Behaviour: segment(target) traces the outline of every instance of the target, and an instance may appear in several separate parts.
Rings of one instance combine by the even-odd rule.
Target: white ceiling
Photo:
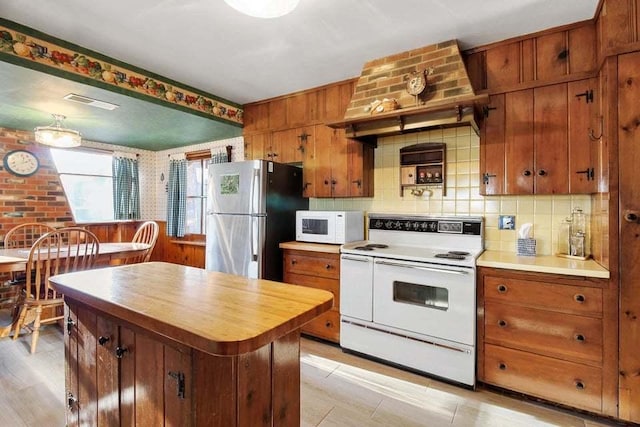
[[[565,24],[590,19],[594,14],[599,0],[301,0],[297,9],[288,16],[266,20],[241,15],[221,0],[112,0],[101,2],[82,0],[5,0],[0,2],[0,16],[122,61],[241,104],[285,94],[358,76],[365,61],[451,39],[458,39],[464,49]]]

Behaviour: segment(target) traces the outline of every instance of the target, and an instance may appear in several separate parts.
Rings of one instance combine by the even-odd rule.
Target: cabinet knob
[[[522,174],[524,175],[522,176],[527,176],[527,177],[532,175],[532,172],[529,170],[524,170]]]
[[[296,259],[292,259],[291,262],[292,266],[293,265],[297,264],[297,260]]]
[[[584,303],[585,301],[585,296],[581,294],[577,294],[574,296],[574,300],[579,303]]]
[[[98,343],[100,346],[104,346],[106,343],[110,341],[110,337],[102,336],[101,335],[98,339]]]
[[[633,211],[625,211],[624,215],[624,219],[626,222],[633,223],[637,223],[640,216],[639,212]]]
[[[327,321],[325,324],[326,329],[327,328],[331,328],[332,327],[332,323],[331,321]]]
[[[126,347],[122,347],[118,346],[115,350],[116,357],[120,359],[128,352],[128,349]]]
[[[324,184],[327,185],[329,185],[329,181],[328,180],[324,180]]]
[[[547,171],[543,169],[541,169],[538,171],[538,175],[540,176],[544,176],[548,175]]]
[[[586,387],[584,383],[580,380],[576,380],[574,383],[576,389],[580,390],[584,390]]]
[[[507,368],[506,364],[501,362],[500,364],[499,362],[498,368],[503,371],[507,369]]]
[[[574,337],[575,340],[582,343],[585,342],[585,336],[582,334],[575,334]]]
[[[332,268],[331,264],[326,264],[325,268],[328,270],[330,270]]]
[[[499,320],[498,323],[499,327],[503,328],[507,326],[507,322],[504,320]]]
[[[506,293],[508,289],[506,285],[502,284],[501,284],[497,286],[497,291],[500,293]]]

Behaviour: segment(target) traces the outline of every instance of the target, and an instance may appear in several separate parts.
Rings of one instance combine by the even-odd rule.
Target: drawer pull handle
[[[332,327],[332,325],[331,321],[327,321],[325,324],[325,327],[330,328]]]
[[[574,384],[575,384],[576,389],[580,390],[584,390],[586,387],[584,383],[580,380],[576,380]]]
[[[499,363],[498,368],[503,371],[507,369],[507,367],[505,363]]]
[[[585,336],[582,334],[575,334],[574,337],[575,340],[579,342],[585,342]]]
[[[499,293],[506,293],[508,289],[506,285],[502,284],[501,284],[497,286],[497,289]]]
[[[574,297],[574,299],[576,302],[581,303],[585,302],[585,296],[581,294],[576,294]]]
[[[98,343],[100,346],[104,346],[106,343],[110,341],[110,337],[102,336],[101,335],[98,339]]]
[[[330,264],[326,264],[325,268],[328,270],[332,269],[331,268],[331,265]]]
[[[499,327],[503,328],[507,326],[507,322],[504,320],[499,320],[498,323]]]
[[[297,260],[296,259],[292,259],[291,262],[292,266],[293,265],[297,264]]]

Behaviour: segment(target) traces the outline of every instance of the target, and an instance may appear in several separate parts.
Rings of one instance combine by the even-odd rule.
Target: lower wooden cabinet
[[[339,343],[340,337],[340,317],[339,313],[340,279],[340,264],[339,247],[334,245],[317,245],[318,251],[308,250],[284,249],[283,263],[284,281],[288,283],[322,289],[332,292],[334,299],[334,305],[332,309],[303,326],[301,330],[303,333],[327,340],[332,342]],[[314,244],[307,244],[303,246],[313,248]],[[328,249],[334,253],[322,252]]]
[[[609,280],[516,271],[481,267],[479,271],[478,296],[478,380],[483,382],[569,406],[609,416],[617,416],[616,402],[615,365],[616,332],[615,323],[615,290],[610,289]]]
[[[218,356],[202,352],[104,314],[70,299],[65,305],[65,363],[67,418],[68,426],[246,426],[300,426],[300,410],[299,330],[295,331],[254,351],[234,356]]]

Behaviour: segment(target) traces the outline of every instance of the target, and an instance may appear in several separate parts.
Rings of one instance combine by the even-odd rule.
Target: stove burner
[[[382,249],[390,247],[389,246],[385,244],[381,244],[372,243],[368,244],[367,243],[366,247],[371,248],[378,248]]]
[[[456,254],[451,252],[448,253],[445,253],[435,254],[436,259],[437,258],[441,258],[457,260],[463,260],[465,259],[465,255]]]
[[[369,246],[358,246],[353,248],[356,250],[370,251],[374,250],[374,248]]]
[[[469,252],[463,251],[448,251],[449,254],[465,256],[470,254]]]

